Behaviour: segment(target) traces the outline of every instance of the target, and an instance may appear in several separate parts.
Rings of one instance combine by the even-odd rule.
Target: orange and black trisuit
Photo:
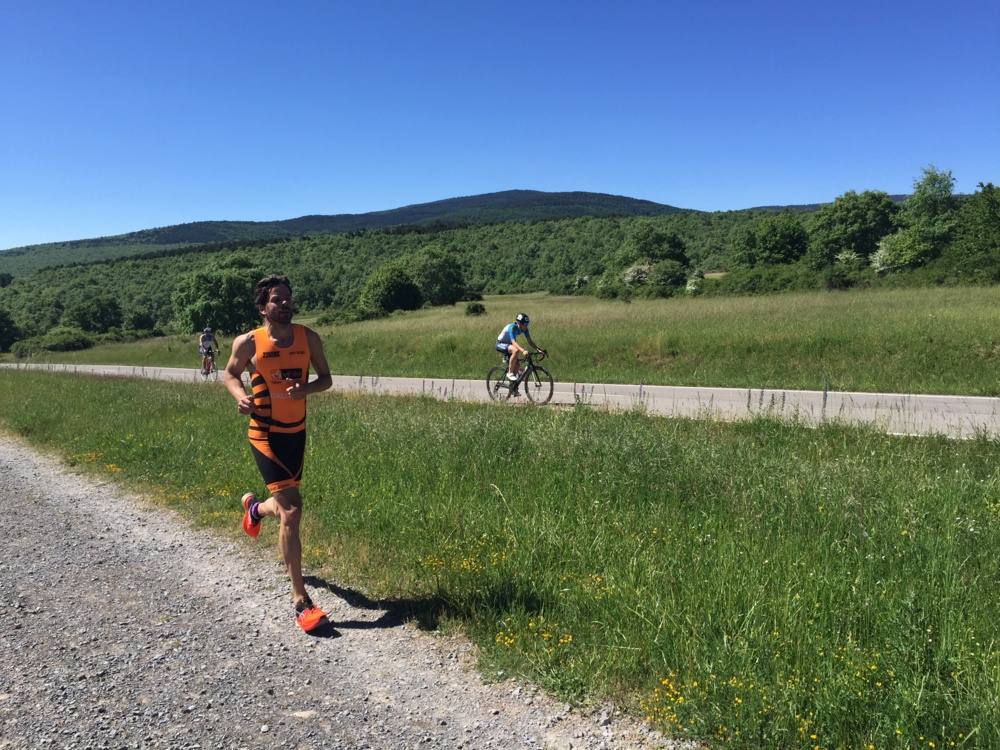
[[[294,381],[303,386],[308,382],[310,352],[305,327],[292,323],[293,340],[288,347],[279,347],[271,340],[264,326],[253,331],[255,350],[253,366],[250,373],[253,404],[248,434],[253,455],[269,491],[274,492],[299,485],[302,476],[305,444],[306,399],[292,400],[286,390]]]

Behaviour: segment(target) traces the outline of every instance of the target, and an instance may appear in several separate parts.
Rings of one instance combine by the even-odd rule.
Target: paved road
[[[872,425],[891,433],[922,435],[935,434],[966,438],[981,434],[1000,437],[1000,398],[958,396],[820,391],[574,383],[556,383],[552,404],[564,405],[583,404],[616,410],[641,409],[648,413],[665,416],[713,418],[727,420],[746,419],[761,415],[800,421],[812,425],[830,421]],[[425,395],[438,398],[471,401],[488,401],[484,380],[475,380],[357,376],[333,376],[333,390],[400,395]],[[75,372],[109,376],[145,377],[198,383],[202,379],[194,369],[105,365],[22,365],[2,365],[9,368]]]

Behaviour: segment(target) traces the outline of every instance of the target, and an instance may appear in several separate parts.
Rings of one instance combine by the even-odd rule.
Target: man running
[[[519,373],[519,357],[527,355],[527,350],[516,342],[517,336],[524,335],[529,345],[539,352],[545,353],[532,339],[528,331],[529,317],[523,313],[518,313],[513,322],[503,328],[497,338],[495,348],[504,358],[508,369],[507,380],[516,381]]]
[[[271,275],[256,284],[255,301],[263,320],[263,326],[234,339],[231,356],[223,373],[224,384],[236,401],[239,413],[250,416],[249,436],[251,451],[270,494],[265,501],[259,502],[251,491],[240,500],[244,511],[242,527],[250,537],[258,537],[263,517],[276,517],[279,522],[279,547],[291,580],[296,623],[305,633],[315,629],[325,618],[325,613],[313,603],[306,590],[302,576],[299,528],[302,504],[299,486],[302,478],[305,444],[306,396],[329,389],[332,382],[321,339],[312,329],[292,323],[293,311],[291,286],[287,277]],[[245,392],[240,376],[249,366],[252,395]],[[319,377],[308,382],[310,364]]]

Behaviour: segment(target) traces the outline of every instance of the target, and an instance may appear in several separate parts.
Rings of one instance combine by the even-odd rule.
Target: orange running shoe
[[[243,495],[241,502],[243,508],[245,512],[242,521],[242,527],[246,534],[255,539],[260,532],[261,526],[261,521],[259,518],[254,522],[250,510],[252,506],[257,503],[256,496],[251,491]]]
[[[310,632],[326,621],[326,613],[321,609],[313,604],[312,599],[307,599],[295,605],[295,619],[296,625],[306,633]]]

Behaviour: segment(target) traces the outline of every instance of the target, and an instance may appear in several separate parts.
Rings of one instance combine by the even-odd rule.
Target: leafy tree
[[[3,272],[0,275],[0,288],[4,288],[10,285],[13,281],[13,276],[11,273]]]
[[[957,235],[955,242],[947,251],[947,259],[960,276],[993,283],[1000,281],[1000,189],[991,183],[978,183],[979,190],[964,202],[958,212]]]
[[[797,218],[787,213],[781,213],[760,219],[735,236],[732,258],[736,267],[751,268],[763,265],[785,264],[796,261],[804,254],[809,240],[807,232]]]
[[[924,167],[921,179],[915,181],[913,193],[904,204],[902,224],[908,231],[908,241],[914,251],[920,247],[920,253],[912,256],[906,265],[911,266],[920,265],[938,256],[950,242],[956,230],[956,214],[957,202],[953,193],[954,181],[950,171],[941,171],[932,166]]]
[[[881,240],[876,251],[871,257],[871,265],[877,272],[882,273],[919,265],[930,255],[932,248],[924,239],[921,232],[914,227],[908,227],[885,237]]]
[[[627,268],[621,275],[621,279],[626,287],[637,287],[646,284],[648,280],[653,267],[649,260],[645,260],[634,264]]]
[[[248,330],[258,325],[260,317],[253,298],[256,281],[264,275],[259,269],[223,269],[199,271],[187,275],[178,282],[172,299],[177,321],[184,331],[194,332],[210,326],[217,331],[234,334]]]
[[[616,274],[609,270],[596,280],[595,285],[595,292],[598,297],[604,299],[629,299],[631,295],[629,288],[622,281],[619,274]]]
[[[688,295],[695,296],[700,295],[703,291],[705,280],[704,272],[700,269],[694,271],[688,279],[685,285],[685,290]]]
[[[425,249],[414,257],[410,267],[412,278],[418,287],[424,300],[432,305],[451,305],[463,299],[466,292],[466,282],[457,258],[453,255],[432,247]]]
[[[954,179],[950,171],[937,170],[932,164],[923,169],[922,177],[914,183],[913,193],[905,203],[905,211],[910,224],[925,222],[935,223],[948,218],[957,208],[956,198],[953,193]]]
[[[895,218],[900,210],[883,191],[866,191],[859,194],[853,191],[848,191],[817,211],[811,226],[808,259],[812,268],[820,268],[833,264],[838,254],[847,251],[852,251],[862,258],[868,258],[876,249],[881,238],[896,230]]]
[[[127,330],[152,330],[157,326],[156,303],[148,297],[143,297],[131,300],[127,303],[122,311],[122,327]]]
[[[652,295],[659,297],[670,297],[687,284],[687,268],[677,260],[667,259],[654,264],[649,276],[649,284]]]
[[[383,315],[398,309],[405,310],[417,309],[422,305],[423,299],[420,290],[406,270],[398,264],[387,264],[376,269],[367,279],[362,289],[359,299],[359,306],[366,314]]]
[[[619,262],[624,265],[642,260],[646,260],[654,262],[662,260],[674,260],[685,266],[690,262],[686,252],[685,244],[676,232],[666,231],[650,221],[639,221],[634,224],[619,255]]]
[[[120,326],[122,322],[122,312],[117,300],[109,295],[101,295],[91,296],[86,294],[70,302],[62,313],[61,325],[70,328],[80,329],[89,332],[101,333]]]
[[[5,309],[0,309],[0,351],[8,351],[13,343],[20,337],[20,333],[9,313]]]

